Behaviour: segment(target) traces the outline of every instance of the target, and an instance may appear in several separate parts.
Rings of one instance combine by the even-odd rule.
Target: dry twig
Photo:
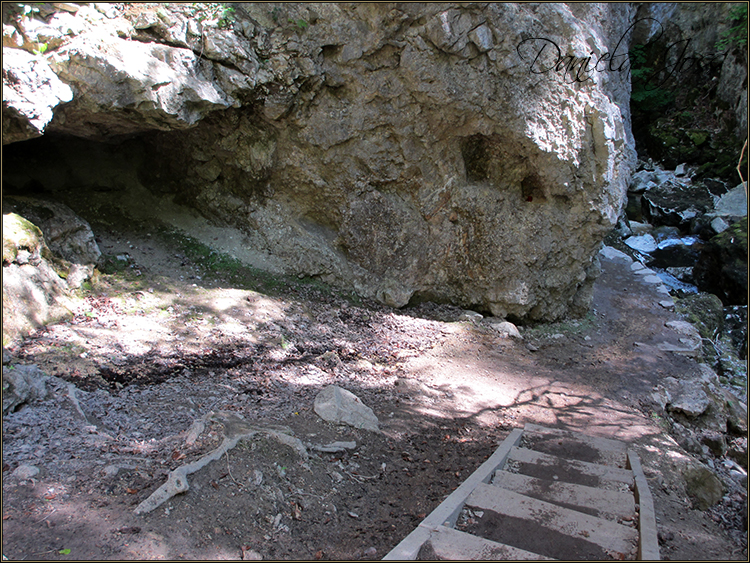
[[[36,524],[40,523],[48,518],[54,513],[56,512],[56,508],[53,508],[53,510],[43,518],[42,519],[37,521]]]
[[[231,472],[231,467],[230,469],[228,450],[225,452],[227,463],[227,468],[230,479],[231,478],[234,483],[238,485],[238,487],[241,487],[240,483],[236,481]]]
[[[201,469],[211,462],[219,460],[230,449],[236,446],[240,440],[251,438],[259,433],[268,435],[295,449],[305,462],[308,460],[307,450],[300,440],[286,434],[279,430],[253,426],[229,413],[220,412],[210,414],[205,420],[216,420],[224,425],[226,434],[220,446],[197,460],[177,468],[169,473],[167,481],[136,507],[135,514],[142,514],[150,512],[177,494],[186,492],[189,488],[187,476]],[[231,475],[231,470],[229,475],[235,483],[239,484]],[[229,466],[227,455],[227,466]]]
[[[737,169],[739,175],[747,196],[747,184],[742,175],[741,169],[741,165],[747,146],[748,141],[747,137],[744,143],[738,163],[736,170]]]

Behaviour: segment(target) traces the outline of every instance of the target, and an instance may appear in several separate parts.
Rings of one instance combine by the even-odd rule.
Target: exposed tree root
[[[218,460],[243,439],[251,437],[259,433],[270,435],[284,444],[293,448],[306,462],[308,458],[307,450],[300,440],[285,433],[288,429],[281,427],[274,429],[256,427],[231,414],[221,412],[219,413],[210,413],[194,423],[188,433],[188,440],[195,441],[204,428],[206,420],[214,420],[224,425],[226,436],[219,447],[197,460],[173,470],[169,475],[167,481],[136,507],[135,514],[145,514],[155,509],[177,494],[185,492],[189,489],[187,476],[196,472],[211,462]]]
[[[186,445],[193,445],[196,441],[205,428],[206,421],[215,414],[212,412],[208,412],[208,413],[195,421],[193,423],[187,433],[186,440]]]

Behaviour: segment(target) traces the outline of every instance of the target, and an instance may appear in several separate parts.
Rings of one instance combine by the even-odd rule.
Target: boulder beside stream
[[[723,232],[713,237],[706,243],[696,264],[693,273],[696,283],[701,290],[715,294],[727,305],[747,305],[748,277],[748,227],[746,221],[739,221]]]

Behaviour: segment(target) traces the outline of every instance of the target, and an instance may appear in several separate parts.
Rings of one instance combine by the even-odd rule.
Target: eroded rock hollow
[[[15,186],[41,185],[45,191],[92,189],[100,197],[157,213],[164,201],[193,207],[212,222],[236,228],[251,262],[278,272],[318,278],[397,308],[424,299],[448,302],[516,320],[551,320],[585,313],[590,305],[599,245],[620,216],[635,158],[629,118],[629,77],[624,64],[634,9],[628,4],[237,4],[229,19],[198,17],[195,4],[82,6],[76,13],[62,12],[18,36],[8,32],[3,51],[15,54],[4,67],[3,142],[15,142],[45,134],[48,158],[37,158],[37,166],[10,163],[5,178]],[[30,55],[20,48],[44,41],[49,48],[44,55]]]

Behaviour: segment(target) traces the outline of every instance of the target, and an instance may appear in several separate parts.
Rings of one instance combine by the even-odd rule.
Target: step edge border
[[[518,428],[512,430],[494,453],[454,491],[403,540],[387,554],[381,560],[415,560],[422,545],[430,536],[431,531],[442,525],[453,528],[466,500],[478,485],[482,483],[489,483],[496,469],[502,466],[506,461],[511,450],[521,439],[524,429]]]
[[[634,493],[639,506],[639,551],[638,555],[640,560],[658,561],[660,558],[657,527],[652,496],[638,456],[634,450],[629,448],[627,453],[629,466],[634,476]]]

